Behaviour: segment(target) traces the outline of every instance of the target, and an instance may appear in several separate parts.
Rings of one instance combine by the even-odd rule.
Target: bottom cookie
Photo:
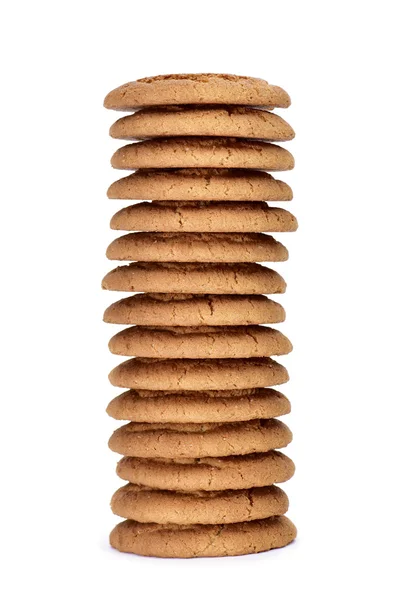
[[[285,546],[295,539],[297,531],[293,523],[286,517],[281,516],[243,523],[237,523],[226,525],[200,525],[190,526],[147,524],[143,524],[130,520],[123,521],[114,528],[110,535],[110,545],[119,551],[148,556],[170,558],[183,558],[233,556],[263,552],[268,550]]]

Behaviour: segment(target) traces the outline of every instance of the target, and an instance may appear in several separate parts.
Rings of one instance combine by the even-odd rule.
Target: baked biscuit
[[[266,453],[252,454],[214,458],[213,457],[192,459],[147,459],[131,457],[123,457],[117,464],[117,476],[138,485],[142,485],[158,489],[166,489],[190,492],[201,490],[212,491],[232,489],[244,489],[267,486],[287,481],[293,476],[295,469],[293,461],[279,451],[272,450]]]
[[[285,312],[282,306],[276,302],[262,295],[222,295],[160,294],[136,294],[117,301],[107,308],[104,314],[104,321],[108,323],[150,326],[229,326],[278,323],[285,321]]]
[[[289,151],[277,145],[260,141],[253,141],[236,138],[177,137],[175,138],[160,138],[129,144],[118,149],[111,158],[111,164],[114,168],[131,170],[140,169],[205,168],[261,169],[268,171],[280,171],[289,170],[294,167],[294,159]]]
[[[218,457],[247,454],[262,453],[286,447],[292,440],[292,434],[289,428],[279,420],[269,419],[232,423],[170,424],[128,423],[115,431],[109,441],[109,448],[116,453],[126,456],[132,456],[140,458],[159,458],[168,459]]]
[[[126,361],[114,368],[109,375],[110,382],[117,387],[144,390],[176,391],[185,390],[224,390],[269,387],[286,383],[289,379],[287,371],[282,365],[269,358],[227,359],[167,359],[135,358]]]
[[[266,172],[247,169],[181,169],[164,170],[142,169],[111,184],[107,192],[108,197],[112,199],[127,199],[169,201],[289,201],[293,199],[293,193],[289,185],[282,181],[276,179]]]
[[[269,235],[257,233],[155,233],[136,232],[127,234],[116,239],[108,246],[106,254],[108,259],[123,261],[174,262],[234,263],[249,262],[279,262],[288,260],[288,252],[285,246]]]
[[[183,525],[200,524],[220,524],[250,521],[281,515],[287,512],[289,504],[287,496],[279,487],[273,486],[238,490],[216,491],[200,491],[192,493],[186,493],[164,490],[154,490],[150,488],[129,483],[116,491],[112,497],[111,506],[113,513],[121,517],[144,523],[177,524]]]
[[[257,553],[285,546],[292,542],[296,537],[297,531],[293,523],[285,516],[279,516],[261,520],[223,525],[195,525],[189,526],[175,525],[143,524],[130,520],[123,521],[114,528],[110,535],[110,542],[111,546],[122,552],[127,552],[147,556],[170,558],[183,558],[233,556]]]
[[[149,77],[126,83],[111,91],[104,100],[104,106],[109,109],[128,111],[145,106],[192,104],[233,104],[254,106],[287,108],[290,104],[290,97],[283,89],[258,78],[228,74],[200,73],[198,74],[172,74]]]
[[[286,232],[297,231],[297,220],[290,212],[281,208],[269,207],[265,202],[167,202],[145,202],[131,205],[118,211],[112,218],[110,224],[111,229],[126,231],[181,232],[225,232],[229,233],[266,232]]]
[[[292,351],[292,345],[286,336],[277,330],[272,328],[259,326],[235,327],[184,327],[156,328],[136,326],[122,330],[112,337],[109,343],[109,348],[112,353],[123,356],[133,356],[151,358],[195,359],[200,358],[245,358],[278,356],[287,354]]]
[[[231,106],[210,107],[170,106],[171,107],[143,109],[117,120],[110,128],[110,136],[117,139],[134,140],[163,137],[186,136],[208,136],[235,137],[273,141],[287,141],[293,139],[295,134],[290,125],[279,116],[270,112],[245,107]]]
[[[137,262],[114,269],[105,276],[102,282],[102,288],[115,291],[181,294],[265,294],[285,293],[286,284],[283,278],[275,271],[257,264],[239,263],[216,264],[210,263],[159,263]]]
[[[232,422],[259,419],[268,419],[290,413],[290,402],[283,394],[274,389],[266,388],[243,390],[166,392],[138,390],[129,390],[119,395],[110,402],[107,408],[107,413],[115,419],[137,422],[154,423],[193,423],[216,422]]]

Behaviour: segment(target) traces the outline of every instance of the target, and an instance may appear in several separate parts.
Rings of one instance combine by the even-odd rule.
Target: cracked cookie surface
[[[201,73],[199,74],[174,74],[143,78],[136,81],[126,83],[108,93],[104,101],[104,106],[109,109],[129,111],[141,107],[159,105],[200,104],[233,104],[266,107],[272,108],[276,107],[285,108],[290,105],[290,97],[283,89],[258,78],[226,74]]]
[[[112,270],[105,276],[102,282],[102,288],[115,291],[160,293],[187,294],[267,294],[284,293],[286,289],[286,284],[283,278],[275,271],[259,264],[243,263],[163,263],[135,262]]]
[[[167,459],[148,459],[132,457],[123,457],[117,464],[117,474],[121,479],[126,480],[138,485],[142,485],[157,489],[166,489],[191,492],[201,490],[211,491],[233,489],[245,489],[255,487],[262,487],[287,481],[293,476],[295,469],[293,461],[281,452],[274,450],[265,453],[261,453],[222,457]]]
[[[258,453],[264,453],[272,450],[286,447],[292,440],[291,430],[281,421],[275,419],[257,420],[235,423],[187,423],[181,424],[171,423],[167,424],[129,423],[116,430],[112,435],[109,441],[109,448],[119,454],[141,458],[193,458],[216,457]]]
[[[116,491],[113,495],[111,502],[111,508],[114,514],[127,519],[132,519],[143,523],[178,524],[182,525],[199,524],[218,524],[242,522],[282,515],[287,512],[289,503],[287,496],[279,487],[273,486],[235,490],[207,492],[203,491],[187,493],[164,490],[157,490],[129,483]]]
[[[167,392],[163,391],[129,390],[119,395],[110,402],[107,408],[107,413],[114,419],[148,423],[193,423],[216,422],[231,422],[258,419],[267,419],[288,414],[290,410],[290,402],[282,393],[274,389],[266,388],[243,390]]]
[[[130,520],[124,521],[115,527],[110,536],[110,542],[113,547],[123,552],[129,552],[146,556],[181,558],[209,557],[242,555],[261,552],[285,546],[290,543],[296,538],[297,530],[293,523],[285,516],[281,516],[247,522],[223,525],[194,525],[190,526],[174,525],[143,524]]]
[[[179,169],[140,169],[128,176],[115,181],[109,188],[107,194],[110,199],[128,199],[170,201],[229,201],[233,202],[244,201],[290,201],[293,197],[293,193],[289,185],[282,181],[276,179],[268,173],[261,171],[246,169]]]
[[[163,262],[244,263],[261,262],[280,262],[288,260],[288,252],[285,246],[269,235],[258,233],[193,233],[135,232],[117,238],[108,246],[106,255],[109,260],[130,261]]]
[[[210,232],[217,233],[224,232],[228,233],[269,232],[291,232],[297,229],[297,219],[288,211],[281,208],[269,207],[265,202],[176,202],[167,201],[163,202],[145,202],[131,205],[120,210],[112,218],[110,224],[111,229],[125,231],[174,232]]]
[[[273,328],[258,326],[236,327],[170,327],[158,328],[135,326],[123,330],[112,337],[109,343],[109,349],[114,354],[125,356],[132,356],[152,358],[187,358],[191,359],[204,358],[244,358],[277,356],[287,354],[292,351],[292,344],[282,333]]]
[[[291,126],[279,116],[268,111],[236,106],[206,107],[178,106],[162,107],[138,110],[132,115],[125,116],[115,122],[110,129],[110,136],[117,139],[132,140],[163,137],[186,136],[208,136],[239,137],[269,141],[287,141],[293,139],[294,132]]]
[[[282,306],[276,302],[262,295],[222,295],[162,294],[135,294],[114,303],[105,310],[104,321],[108,323],[153,326],[228,326],[281,323],[285,320],[285,312]]]
[[[176,137],[174,138],[160,138],[129,144],[118,149],[111,158],[111,165],[117,169],[136,170],[134,169],[207,168],[257,169],[269,171],[283,171],[293,169],[294,165],[294,158],[288,150],[277,145],[266,142],[245,140],[238,138]]]
[[[289,380],[288,373],[284,366],[269,358],[225,359],[168,359],[134,358],[120,364],[109,373],[109,380],[114,386],[133,389],[166,391],[171,390],[213,390],[261,388],[283,384]]]

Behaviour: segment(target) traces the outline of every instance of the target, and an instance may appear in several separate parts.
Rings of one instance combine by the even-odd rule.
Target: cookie
[[[108,259],[123,261],[172,262],[238,263],[246,262],[279,262],[288,260],[288,252],[285,246],[271,236],[259,233],[154,233],[136,232],[119,237],[108,246],[106,254]]]
[[[295,134],[291,126],[279,116],[270,112],[245,107],[225,106],[216,107],[170,106],[171,107],[143,109],[120,119],[113,124],[110,129],[110,136],[117,139],[134,140],[163,137],[188,136],[211,136],[234,137],[272,141],[287,141],[293,139]]]
[[[109,348],[112,353],[123,356],[132,356],[152,358],[176,358],[180,359],[215,358],[243,358],[276,356],[288,354],[292,351],[292,345],[287,337],[277,330],[272,328],[259,326],[225,327],[220,326],[216,327],[204,326],[195,328],[188,327],[153,328],[138,326],[134,326],[121,331],[112,337],[109,343]]]
[[[194,203],[184,202],[144,202],[131,205],[117,212],[112,218],[110,224],[111,229],[127,231],[176,232],[224,232],[233,233],[262,232],[286,232],[297,231],[297,220],[290,212],[281,208],[270,207],[264,202],[198,202]]]
[[[115,419],[137,422],[158,423],[193,423],[216,422],[232,422],[259,419],[268,419],[290,413],[290,402],[284,395],[276,390],[268,388],[259,389],[214,391],[159,392],[140,390],[129,390],[119,395],[110,402],[107,408],[107,413]]]
[[[145,106],[153,106],[189,104],[227,104],[287,108],[290,104],[290,97],[283,89],[258,78],[226,74],[201,73],[197,74],[172,74],[143,78],[136,81],[126,83],[111,91],[104,100],[104,106],[109,109],[128,111]]]
[[[290,201],[293,197],[293,193],[289,185],[272,177],[268,172],[236,169],[183,169],[161,170],[148,170],[140,169],[134,173],[115,182],[109,187],[107,194],[109,199],[128,199],[170,201],[182,200],[187,201]]]
[[[124,518],[144,523],[175,524],[185,525],[198,524],[219,524],[245,522],[286,514],[289,504],[287,496],[281,489],[275,486],[237,490],[217,491],[202,491],[191,493],[186,493],[164,490],[154,490],[150,488],[129,483],[115,491],[111,501],[111,508],[114,514]]]
[[[129,144],[118,149],[111,158],[111,164],[114,168],[131,170],[138,169],[204,168],[260,169],[270,171],[291,170],[294,166],[294,159],[289,151],[277,145],[259,141],[244,140],[236,138],[178,137],[174,138],[160,138]]]
[[[283,278],[275,271],[257,264],[237,263],[220,264],[206,263],[155,263],[137,262],[114,269],[105,276],[102,282],[103,289],[116,291],[183,294],[267,294],[284,293],[286,289],[286,284]]]
[[[134,484],[147,486],[157,489],[166,489],[190,492],[201,490],[215,491],[233,489],[246,489],[254,487],[261,487],[284,482],[290,479],[295,471],[294,463],[286,455],[274,450],[265,453],[251,454],[216,458],[180,459],[147,459],[131,457],[122,457],[117,466],[117,476]]]
[[[267,420],[256,420],[236,423],[166,424],[129,423],[116,430],[112,435],[109,441],[109,448],[119,454],[141,458],[160,458],[164,459],[218,457],[266,452],[285,447],[292,441],[292,435],[290,429],[283,423],[274,419]]]
[[[168,360],[145,358],[134,358],[120,364],[111,371],[109,378],[112,385],[125,388],[144,390],[159,390],[163,391],[176,390],[218,390],[245,389],[261,387],[268,387],[286,383],[289,379],[287,371],[282,365],[269,358],[227,359],[205,359],[201,360],[189,359],[172,359]]]
[[[285,546],[292,542],[296,537],[297,531],[293,523],[285,516],[279,516],[245,523],[238,523],[222,525],[195,525],[189,526],[175,525],[143,524],[130,520],[123,521],[114,528],[110,535],[110,545],[120,551],[146,556],[170,558],[183,558],[233,556],[257,553]]]
[[[104,321],[108,323],[150,326],[211,326],[265,324],[279,323],[285,321],[285,311],[281,305],[262,295],[232,295],[148,294],[135,294],[114,303],[107,308],[104,314]]]

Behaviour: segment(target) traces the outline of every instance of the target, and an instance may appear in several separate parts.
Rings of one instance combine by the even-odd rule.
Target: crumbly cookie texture
[[[286,289],[286,284],[283,278],[275,271],[257,264],[235,263],[220,264],[206,263],[159,263],[138,262],[115,268],[105,276],[102,283],[103,289],[130,292],[138,292],[184,294],[267,294],[284,293]]]
[[[104,321],[108,323],[150,326],[229,326],[278,323],[285,321],[285,311],[281,305],[265,296],[259,295],[228,295],[158,294],[136,294],[117,301],[107,308],[104,314]]]
[[[283,89],[258,78],[226,74],[214,74],[202,73],[200,74],[175,74],[150,77],[127,83],[111,91],[104,100],[104,106],[109,109],[128,111],[134,109],[142,107],[159,105],[202,104],[234,104],[272,108],[276,107],[285,108],[290,105],[290,97]]]
[[[111,158],[111,164],[114,168],[131,170],[138,169],[206,168],[260,169],[270,171],[281,171],[293,169],[295,160],[289,151],[277,145],[265,142],[245,140],[237,138],[181,137],[173,138],[160,138],[129,144],[118,149]]]
[[[109,343],[109,348],[112,353],[123,356],[132,356],[152,358],[187,358],[191,359],[214,358],[243,358],[276,356],[288,354],[292,351],[292,345],[286,336],[277,330],[272,328],[259,326],[237,327],[216,327],[204,326],[196,328],[190,327],[172,327],[156,328],[136,326],[122,330],[112,337]]]
[[[111,501],[111,507],[114,514],[127,519],[132,519],[143,523],[178,524],[182,525],[201,524],[214,524],[235,523],[267,518],[273,516],[283,515],[288,509],[288,497],[279,487],[272,486],[242,490],[236,490],[186,493],[164,490],[157,490],[129,483],[115,491]]]
[[[167,359],[135,358],[123,362],[112,370],[109,376],[109,380],[114,386],[133,389],[154,390],[208,390],[243,389],[274,386],[286,383],[289,379],[287,371],[282,365],[269,358],[227,359]]]
[[[112,218],[110,224],[111,229],[126,231],[171,232],[224,232],[228,233],[267,232],[291,232],[297,229],[297,221],[293,214],[283,208],[269,207],[265,202],[182,202],[166,202],[144,202],[131,205],[120,210]]]
[[[107,194],[110,199],[128,199],[170,201],[229,201],[233,202],[244,201],[290,201],[293,197],[293,193],[289,185],[282,181],[276,179],[268,173],[261,171],[246,169],[181,169],[139,169],[134,173],[115,182],[109,188]]]
[[[261,552],[285,546],[292,542],[296,538],[297,530],[293,523],[285,516],[280,516],[243,523],[238,523],[222,525],[194,525],[188,526],[176,525],[142,524],[132,520],[126,520],[116,526],[110,536],[110,542],[113,547],[123,552],[129,552],[146,556],[181,558],[232,556]]]
[[[268,419],[290,413],[290,402],[282,393],[274,389],[266,388],[245,390],[199,391],[174,392],[135,390],[129,390],[119,395],[110,402],[107,408],[107,413],[115,419],[137,422],[152,423],[193,423],[216,422],[232,422],[259,419]]]
[[[124,480],[156,489],[166,489],[190,492],[201,490],[212,491],[235,489],[246,489],[254,487],[261,487],[284,482],[291,478],[296,470],[293,461],[281,452],[272,449],[270,452],[213,458],[148,459],[132,457],[122,457],[117,466],[117,475]]]
[[[291,430],[281,421],[275,419],[261,420],[231,423],[204,423],[200,424],[192,423],[170,424],[129,423],[116,430],[112,435],[109,441],[109,448],[119,454],[141,458],[167,458],[171,459],[188,458],[221,457],[265,452],[286,447],[292,440]]]
[[[136,140],[151,138],[183,136],[208,136],[239,137],[269,141],[287,141],[293,139],[294,132],[291,126],[279,116],[268,111],[236,106],[203,107],[185,106],[159,107],[139,110],[132,115],[125,116],[115,122],[110,129],[110,136],[117,139]]]
[[[226,263],[231,262],[238,263],[265,262],[280,262],[288,259],[288,252],[285,246],[269,235],[258,233],[193,233],[135,232],[119,237],[108,246],[106,254],[108,259],[123,261],[172,262]]]

